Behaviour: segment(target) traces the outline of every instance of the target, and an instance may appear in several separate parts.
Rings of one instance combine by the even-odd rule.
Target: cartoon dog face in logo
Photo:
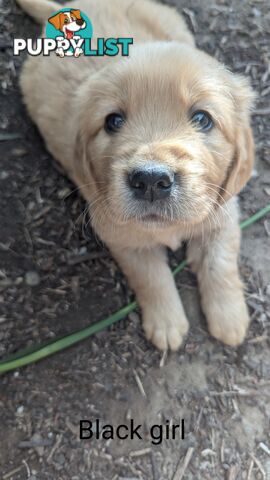
[[[58,42],[58,47],[55,54],[63,58],[65,56],[73,56],[78,57],[83,54],[83,49],[79,47],[75,47],[67,50],[68,46],[64,45],[68,42],[79,41],[81,36],[75,34],[81,30],[86,28],[86,21],[82,18],[80,10],[72,9],[69,11],[64,12],[62,11],[54,15],[48,19],[49,23],[54,26],[54,28],[60,31],[64,36],[59,36],[55,38]]]
[[[61,12],[49,18],[48,22],[52,24],[56,29],[61,31],[66,39],[69,40],[73,39],[75,33],[82,29],[86,28],[86,23],[81,16],[80,10],[72,10],[68,12]]]

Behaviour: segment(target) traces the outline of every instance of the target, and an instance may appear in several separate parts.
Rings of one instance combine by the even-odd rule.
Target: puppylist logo
[[[128,37],[112,38],[98,38],[93,41],[93,27],[91,22],[87,15],[80,10],[71,8],[65,8],[58,11],[49,18],[45,30],[45,38],[39,38],[35,41],[32,39],[14,39],[13,50],[15,56],[19,55],[24,51],[33,56],[43,55],[48,57],[52,52],[61,58],[72,56],[76,58],[82,56],[115,56],[117,55],[128,56],[130,47],[133,43],[133,38]]]

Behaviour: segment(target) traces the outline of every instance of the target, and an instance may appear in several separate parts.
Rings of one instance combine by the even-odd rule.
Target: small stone
[[[12,281],[12,280],[8,278],[4,278],[6,279],[0,280],[0,287],[7,288],[11,286],[13,282]]]
[[[258,171],[255,169],[252,170],[252,176],[251,174],[252,178],[257,178],[259,175]]]
[[[208,449],[204,449],[201,453],[202,457],[213,456],[213,457],[216,456],[216,452],[211,449],[207,448]]]
[[[24,411],[24,406],[19,406],[17,409],[17,414],[21,415]]]
[[[63,199],[69,195],[71,194],[71,190],[67,187],[62,189],[57,192],[57,195],[59,199]]]
[[[3,172],[0,172],[0,179],[3,180],[7,179],[9,176],[10,175],[9,172],[5,171],[1,171]]]
[[[259,18],[259,16],[260,18],[262,14],[261,9],[260,11],[257,7],[253,7],[252,10],[253,13],[255,17]]]
[[[128,317],[131,322],[137,323],[139,320],[139,316],[136,312],[133,312],[129,313]]]
[[[270,221],[266,220],[265,219],[264,224],[265,230],[267,235],[270,236]]]
[[[40,277],[38,273],[34,271],[30,271],[26,273],[25,278],[26,284],[31,287],[38,286],[40,283]]]
[[[55,455],[55,460],[58,464],[63,465],[66,463],[66,459],[64,455],[65,454],[59,453],[61,454]]]
[[[12,156],[13,155],[19,157],[25,156],[28,152],[29,151],[24,148],[16,148],[11,151]]]
[[[40,434],[39,433],[35,433],[32,437],[31,439],[33,442],[38,444],[40,441],[42,444],[42,440],[43,440]],[[44,455],[44,450],[45,452],[44,446],[40,445],[42,446],[36,446],[34,447],[36,452],[37,452],[38,456],[41,457]]]
[[[262,442],[260,442],[259,445],[260,448],[266,453],[270,456],[270,450],[266,444]]]

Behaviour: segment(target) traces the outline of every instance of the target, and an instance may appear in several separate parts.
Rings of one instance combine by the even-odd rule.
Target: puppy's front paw
[[[208,306],[206,314],[211,335],[229,346],[238,346],[244,341],[250,320],[248,311],[242,292],[236,300],[235,295],[224,295],[224,298],[218,303],[212,303]]]
[[[188,322],[181,306],[177,309],[171,309],[169,303],[166,310],[163,306],[163,308],[158,305],[148,307],[144,309],[143,318],[143,326],[147,339],[151,341],[155,346],[161,350],[165,350],[168,348],[175,351],[182,345],[183,337],[188,331]]]
[[[63,49],[61,48],[57,49],[56,48],[55,54],[56,52],[56,55],[62,58],[64,58],[65,55]]]
[[[77,58],[83,54],[84,53],[82,48],[77,48],[75,51],[74,56]]]

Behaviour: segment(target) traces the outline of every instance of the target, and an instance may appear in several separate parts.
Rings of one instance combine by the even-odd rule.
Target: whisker
[[[65,200],[74,193],[81,190],[86,187],[94,185],[94,186],[98,184],[99,185],[105,184],[107,182],[88,182],[88,183],[81,185],[75,188],[65,196],[64,195],[63,200]]]

